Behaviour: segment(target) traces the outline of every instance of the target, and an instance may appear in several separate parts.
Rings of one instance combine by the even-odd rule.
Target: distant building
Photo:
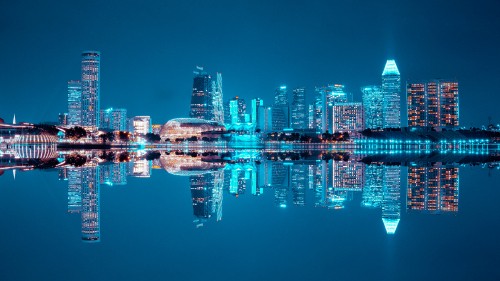
[[[383,94],[382,89],[378,86],[366,86],[361,88],[364,114],[364,118],[365,128],[370,129],[374,129],[383,128]]]
[[[338,103],[333,106],[333,116],[332,120],[333,128],[332,132],[346,132],[352,135],[358,133],[364,129],[363,111],[363,107],[362,103],[358,102],[351,102],[349,103]]]
[[[197,67],[193,80],[193,84],[189,117],[194,118],[208,120],[212,120],[215,118],[214,111],[213,90],[212,87],[212,80],[211,76],[204,72],[202,67]]]
[[[58,124],[61,125],[68,125],[68,113],[59,113],[58,118]]]
[[[219,123],[224,123],[224,110],[223,101],[222,80],[222,74],[220,73],[216,73],[216,81],[212,81],[213,98],[214,116],[213,121],[215,121]]]
[[[90,126],[99,127],[100,97],[100,53],[96,51],[86,51],[82,53],[81,77],[82,97],[82,126]]]
[[[335,104],[348,102],[347,94],[345,91],[345,86],[341,84],[333,84],[326,86],[322,87],[318,87],[315,89],[316,93],[315,98],[315,118],[314,116],[317,132],[322,133],[327,131],[332,132],[333,128],[332,117],[333,116],[332,111]]]
[[[246,111],[247,106],[245,100],[236,96],[229,101],[229,108],[230,124],[247,123],[247,121],[250,122],[248,119]]]
[[[292,93],[291,117],[291,127],[294,129],[307,129],[307,109],[305,99],[305,88],[300,87],[293,90]]]
[[[408,83],[406,87],[407,97],[408,119],[408,127],[415,128],[431,127],[440,130],[444,128],[451,129],[459,126],[459,109],[458,82],[439,80],[435,80],[423,83]]]
[[[71,80],[67,82],[68,96],[68,125],[75,126],[82,126],[82,85],[80,81]]]
[[[100,111],[100,128],[104,129],[108,129],[116,131],[127,131],[127,109],[119,109],[109,108]]]
[[[397,128],[401,127],[401,109],[400,102],[401,98],[400,95],[401,89],[400,73],[396,64],[395,60],[387,60],[387,61],[382,74],[382,82],[383,104],[383,128]]]
[[[135,134],[144,135],[151,132],[151,117],[149,116],[136,116],[129,119],[129,131],[134,133]]]
[[[161,124],[153,124],[152,127],[152,133],[155,134],[160,134],[160,133],[162,126]]]
[[[401,181],[401,175],[400,166],[383,166],[384,172],[383,182],[384,190],[383,188],[382,211],[382,220],[386,230],[387,234],[394,235],[400,221],[401,211],[400,195]]]
[[[283,85],[276,89],[274,99],[274,103],[272,107],[272,120],[273,124],[272,131],[283,131],[283,129],[290,127],[290,108],[287,93],[287,87]]]
[[[128,176],[136,177],[141,178],[148,178],[151,176],[151,172],[152,168],[150,160],[142,159],[140,160],[136,160],[133,162],[129,162],[129,165],[127,173]]]
[[[160,136],[163,141],[167,139],[173,141],[177,139],[181,139],[183,140],[188,138],[195,137],[198,139],[202,139],[205,136],[209,136],[214,137],[218,134],[219,138],[226,130],[223,124],[220,124],[214,121],[210,121],[201,119],[193,118],[177,118],[170,120],[161,127]],[[209,132],[211,134],[204,134]]]
[[[273,121],[272,123],[273,112],[271,107],[260,106],[258,109],[258,118],[256,126],[256,129],[260,129],[262,132],[266,132],[267,133],[272,131],[273,129]]]
[[[458,212],[459,190],[459,168],[451,165],[446,165],[442,163],[438,163],[433,166],[408,166],[407,209],[414,211],[422,211],[431,213],[454,212]]]
[[[307,128],[311,130],[316,128],[315,127],[314,112],[314,104],[309,104],[307,114],[308,112],[307,119]]]
[[[82,189],[81,190],[82,198],[81,221],[82,240],[86,242],[100,242],[100,196],[99,173],[99,167],[98,167],[87,168],[83,168],[81,172]]]
[[[251,123],[257,125],[259,119],[259,115],[260,111],[259,108],[264,106],[263,101],[263,100],[259,98],[256,98],[251,100]]]

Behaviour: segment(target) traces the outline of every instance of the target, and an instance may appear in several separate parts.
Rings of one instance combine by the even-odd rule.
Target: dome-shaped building
[[[218,122],[194,118],[176,118],[169,121],[163,125],[160,132],[160,136],[162,140],[168,139],[172,140],[181,139],[187,139],[192,137],[196,137],[199,139],[204,138],[202,137],[216,138],[220,137],[226,130],[224,126]]]

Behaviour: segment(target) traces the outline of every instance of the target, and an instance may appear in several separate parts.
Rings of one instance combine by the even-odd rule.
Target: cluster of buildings
[[[271,104],[265,105],[261,98],[252,99],[249,104],[238,95],[223,103],[222,86],[222,78],[219,72],[215,80],[207,73],[200,71],[195,72],[191,102],[190,117],[224,123],[227,129],[231,129],[252,132],[281,132],[285,131],[308,132],[319,134],[326,132],[347,132],[351,134],[355,134],[365,129],[378,130],[392,128],[400,128],[406,124],[402,124],[401,98],[402,90],[400,73],[395,60],[388,60],[382,72],[380,85],[370,85],[361,88],[362,96],[362,101],[354,101],[351,94],[346,91],[346,86],[341,84],[331,84],[315,88],[313,102],[307,103],[307,88],[299,87],[292,89],[290,96],[287,86],[283,85],[275,90],[274,99]],[[412,129],[452,129],[459,126],[458,82],[446,80],[432,80],[427,82],[406,84],[407,114],[407,126]]]
[[[152,125],[150,116],[140,116],[128,117],[126,108],[101,108],[100,96],[100,68],[101,54],[97,51],[83,51],[81,58],[81,80],[71,80],[67,82],[67,101],[68,105],[67,112],[59,114],[59,124],[66,126],[80,126],[92,131],[100,130],[125,131],[133,132],[138,135],[143,135],[152,132]]]

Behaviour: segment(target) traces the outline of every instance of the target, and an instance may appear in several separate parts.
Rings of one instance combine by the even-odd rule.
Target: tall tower
[[[211,76],[204,72],[202,67],[197,67],[197,71],[194,71],[195,76],[193,80],[193,86],[191,99],[190,112],[190,117],[195,118],[207,120],[214,120],[214,105],[212,85],[211,80]]]
[[[82,85],[80,81],[70,80],[67,85],[68,93],[68,125],[72,125],[74,126],[78,125],[82,125]]]
[[[364,117],[365,127],[371,129],[383,128],[383,94],[381,88],[378,86],[366,86],[361,88],[362,93],[362,97],[364,112]]]
[[[218,81],[212,81],[213,96],[214,118],[213,120],[222,124],[224,123],[224,111],[223,102],[222,81],[222,74],[220,73],[216,73],[216,79]]]
[[[81,76],[82,99],[82,126],[94,126],[99,127],[100,97],[100,52],[94,51],[84,51],[82,54]]]
[[[382,220],[384,224],[387,234],[393,235],[396,231],[398,225],[400,221],[401,209],[400,197],[401,179],[401,172],[399,166],[384,166],[383,188],[382,211]]]
[[[386,128],[399,128],[401,125],[400,92],[401,83],[400,78],[400,73],[396,64],[395,60],[387,60],[387,61],[382,74],[382,81],[383,103],[383,120],[384,118],[383,127]]]
[[[81,180],[82,184],[81,191],[81,222],[82,240],[86,242],[100,242],[100,200],[99,167],[95,167],[83,168],[81,172]]]
[[[305,88],[301,87],[293,90],[292,94],[291,121],[291,125],[293,129],[306,129],[307,125],[306,121],[307,113],[306,105],[305,100]]]
[[[283,85],[276,89],[275,94],[272,114],[273,130],[276,131],[281,131],[285,128],[288,128],[290,124],[289,119],[289,104],[287,94],[287,87]]]

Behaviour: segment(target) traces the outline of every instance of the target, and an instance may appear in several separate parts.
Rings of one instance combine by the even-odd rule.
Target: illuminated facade
[[[68,185],[68,189],[67,193],[68,199],[68,210],[67,208],[68,213],[80,213],[82,206],[82,193],[81,195],[82,187],[82,169],[76,168],[69,168],[67,169]]]
[[[224,126],[214,121],[209,121],[200,119],[192,118],[177,118],[171,120],[164,124],[160,132],[160,136],[163,140],[168,139],[172,140],[179,139],[184,139],[194,137],[201,139],[203,132],[214,132],[214,134],[217,132],[222,134],[226,130]]]
[[[126,179],[127,173],[127,167],[128,163],[122,162],[118,163],[114,163],[109,165],[99,165],[99,174],[100,184],[104,184],[109,186],[124,185],[128,184]]]
[[[100,196],[99,173],[99,167],[94,167],[92,168],[85,168],[81,169],[82,188],[81,192],[82,196],[82,208],[81,212],[82,240],[86,242],[100,242]]]
[[[458,82],[454,82],[438,80],[422,83],[408,83],[406,88],[407,96],[408,120],[408,126],[412,128],[418,128],[431,127],[440,130],[444,128],[455,128],[459,126],[459,109]]]
[[[258,109],[258,117],[257,122],[256,129],[259,129],[263,132],[271,132],[273,128],[273,124],[272,120],[273,112],[271,107],[267,107],[261,106]]]
[[[213,97],[212,80],[211,76],[204,72],[202,67],[197,67],[197,71],[194,72],[193,85],[190,108],[190,112],[189,117],[194,118],[208,120],[212,120],[215,118],[214,113],[214,104]]]
[[[382,220],[386,230],[387,234],[394,235],[400,220],[401,210],[400,212],[401,206],[400,199],[401,175],[400,166],[384,166],[383,188],[382,211]]]
[[[281,86],[275,91],[274,102],[272,109],[272,125],[273,123],[272,130],[275,131],[283,131],[283,129],[290,127],[290,110],[288,98],[287,93],[287,86]]]
[[[444,165],[440,162],[433,166],[412,166],[408,167],[407,210],[424,211],[431,213],[450,212],[458,212],[459,188],[459,168],[451,165]]]
[[[100,53],[95,51],[87,51],[82,53],[81,85],[82,91],[82,120],[81,122],[83,126],[90,126],[99,127],[100,97]]]
[[[229,101],[229,107],[228,105],[229,110],[230,124],[246,123],[250,122],[250,121],[246,112],[246,108],[247,108],[245,100],[237,96],[230,100]]]
[[[220,124],[224,123],[224,110],[223,101],[222,80],[222,74],[220,73],[216,73],[216,81],[212,81],[213,99],[214,116],[213,121],[219,122]]]
[[[108,108],[100,111],[100,128],[104,129],[108,129],[116,131],[127,131],[127,109],[120,109]]]
[[[314,113],[314,104],[309,104],[308,107],[307,124],[307,128],[313,130],[311,129],[315,129]]]
[[[293,204],[297,206],[305,206],[305,201],[307,184],[308,176],[308,165],[298,164],[300,165],[293,165],[291,168],[291,178],[290,182],[291,184]]]
[[[67,82],[68,96],[68,125],[74,126],[78,126],[82,125],[82,85],[80,81],[71,80]]]
[[[305,99],[305,88],[301,87],[293,90],[292,93],[291,116],[291,127],[294,129],[307,129],[307,111]]]
[[[369,208],[380,208],[382,203],[383,195],[383,184],[384,170],[383,166],[379,165],[366,165],[365,167],[364,184],[362,196],[362,201],[361,206]]]
[[[151,125],[152,125],[150,116],[136,116],[129,119],[129,128],[130,132],[141,135],[144,135],[148,133],[151,133]]]
[[[364,175],[365,167],[363,163],[354,161],[332,161],[332,187],[337,191],[343,190],[344,191],[362,191],[364,180]]]
[[[136,160],[132,162],[129,162],[129,166],[128,173],[127,173],[129,176],[141,178],[149,178],[151,175],[152,166],[151,165],[151,161],[144,159],[139,159],[141,160]]]
[[[332,132],[347,132],[351,135],[358,133],[364,129],[364,118],[363,107],[362,103],[358,102],[351,102],[349,103],[338,103],[333,106],[333,116],[332,120],[333,128]]]
[[[387,60],[387,61],[382,74],[382,82],[383,104],[383,128],[397,128],[401,127],[401,119],[400,90],[401,86],[400,73],[396,64],[395,60]]]
[[[58,118],[58,124],[61,125],[68,125],[68,113],[59,113]]]
[[[260,110],[261,107],[264,107],[263,100],[259,98],[256,98],[251,100],[251,123],[257,126],[261,111]]]
[[[316,127],[317,132],[321,132],[322,133],[327,131],[332,132],[333,130],[333,123],[332,119],[333,113],[332,113],[334,105],[340,103],[347,103],[348,101],[347,93],[345,91],[345,86],[341,84],[333,84],[323,87],[317,87],[316,90],[314,108],[315,113],[314,116],[314,120]]]
[[[378,86],[366,86],[361,88],[364,114],[364,120],[365,128],[370,129],[374,129],[383,128],[383,94],[381,88]]]
[[[200,221],[194,221],[200,223],[200,226],[203,225],[204,220],[210,218],[212,214],[213,204],[213,198],[214,176],[210,172],[205,174],[197,175],[189,177],[191,193],[193,210],[193,215]]]

